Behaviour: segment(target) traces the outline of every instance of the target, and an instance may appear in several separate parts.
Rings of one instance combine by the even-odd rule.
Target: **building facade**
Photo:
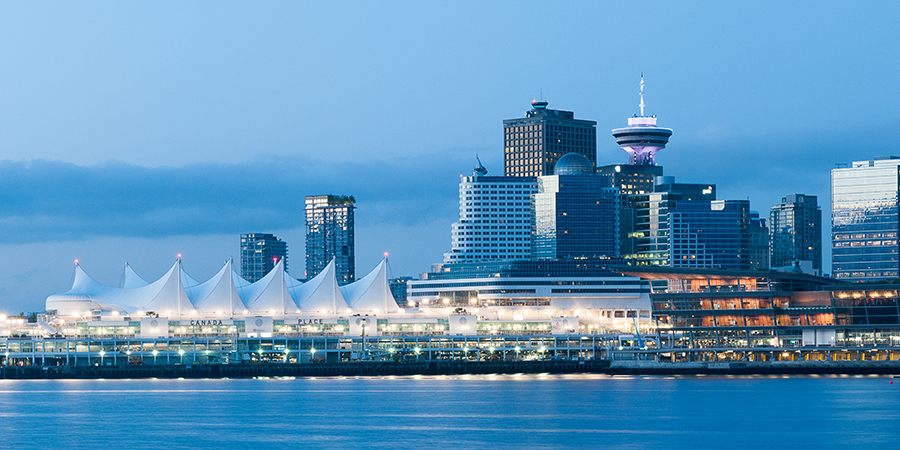
[[[334,259],[335,263],[336,277],[340,285],[352,283],[355,279],[355,229],[354,222],[355,200],[352,196],[321,195],[317,196],[307,196],[305,201],[306,225],[306,279],[311,279],[317,275]]]
[[[575,119],[573,112],[567,111],[547,109],[547,102],[533,101],[531,110],[526,112],[524,118],[503,120],[504,134],[504,172],[505,176],[534,177],[553,174],[553,169],[558,159],[568,153],[577,153],[588,159],[592,165],[596,165],[596,121]]]
[[[851,167],[833,169],[831,175],[832,213],[832,277],[842,281],[871,281],[898,278],[898,210],[898,190],[900,186],[900,157],[890,156],[867,161],[852,162]]]
[[[538,191],[535,177],[506,177],[486,176],[486,170],[481,170],[469,177],[461,177],[459,188],[459,220],[451,226],[451,250],[444,253],[444,263],[467,261],[510,259],[529,259],[531,254],[531,195]]]
[[[278,261],[283,261],[286,271],[288,266],[288,244],[271,234],[261,233],[241,234],[241,276],[251,283],[260,280],[274,268]]]
[[[798,194],[790,194],[782,198],[781,204],[772,205],[769,222],[769,259],[771,267],[785,267],[793,265],[794,261],[812,261],[813,269],[821,273],[822,267],[822,212],[817,203],[817,196]]]
[[[559,317],[566,317],[588,324],[589,329],[626,330],[633,331],[635,324],[647,324],[650,318],[649,301],[650,285],[637,278],[625,276],[608,269],[607,265],[622,261],[613,259],[595,260],[513,260],[440,264],[432,266],[432,270],[409,282],[407,306],[463,314],[473,314],[481,320],[513,320],[526,327],[529,323]]]
[[[532,259],[562,259],[613,258],[618,257],[619,223],[618,190],[610,186],[609,176],[596,174],[590,162],[580,154],[570,153],[559,159],[555,167],[555,175],[538,176],[538,191],[533,197]]]

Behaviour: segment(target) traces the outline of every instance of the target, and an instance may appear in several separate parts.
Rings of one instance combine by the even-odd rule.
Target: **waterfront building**
[[[596,121],[574,119],[574,113],[570,111],[547,109],[548,103],[543,101],[533,101],[531,110],[526,112],[524,118],[503,120],[504,134],[504,172],[505,176],[532,177],[551,175],[557,160],[568,153],[577,153],[588,159],[592,165],[596,165]]]
[[[241,276],[250,282],[258,281],[273,269],[278,261],[283,261],[286,271],[288,266],[288,244],[271,234],[261,233],[241,234]]]
[[[769,222],[770,267],[781,267],[792,266],[795,261],[811,261],[814,270],[821,274],[822,266],[822,211],[817,202],[817,196],[801,194],[790,194],[782,198],[781,204],[772,205]]]
[[[833,279],[801,273],[653,267],[616,266],[611,268],[626,275],[638,277],[651,283],[652,323],[658,334],[660,348],[684,349],[709,349],[718,360],[740,359],[747,361],[757,357],[771,358],[773,354],[792,349],[826,347],[830,359],[839,359],[848,347],[896,347],[900,336],[900,284],[835,284]],[[753,351],[760,348],[776,349],[757,354]],[[786,357],[790,360],[800,355],[791,351]],[[808,358],[826,358],[822,355],[811,354]]]
[[[531,195],[538,191],[535,177],[507,177],[487,176],[487,171],[480,162],[471,177],[460,177],[459,192],[459,220],[451,225],[451,250],[445,253],[443,259],[445,263],[469,261],[512,259],[528,259],[531,255],[531,218],[532,212]]]
[[[842,281],[871,281],[898,278],[898,199],[900,158],[893,156],[884,156],[868,161],[853,162],[851,166],[833,169],[831,175],[832,213],[832,269],[834,277]]]
[[[657,127],[657,119],[655,115],[648,116],[644,115],[644,95],[643,91],[644,85],[643,75],[641,75],[640,90],[640,115],[635,115],[627,120],[628,126],[623,128],[614,129],[612,133],[620,147],[629,154],[629,165],[655,165],[655,154],[666,146],[674,130]]]
[[[335,262],[336,275],[341,286],[355,281],[355,224],[354,220],[355,202],[354,196],[322,195],[316,196],[307,196],[305,201],[306,229],[306,279],[312,279],[325,269],[332,260]]]
[[[522,322],[545,321],[555,317],[577,318],[588,330],[634,330],[634,324],[646,327],[650,315],[648,295],[650,286],[637,278],[624,276],[606,267],[620,260],[610,259],[583,259],[579,260],[519,260],[472,262],[433,265],[431,271],[409,282],[407,306],[422,309],[431,308],[475,315],[481,320]]]
[[[594,168],[589,160],[577,153],[569,153],[558,160],[553,175],[538,176],[538,192],[533,195],[532,259],[575,259],[617,257],[619,253],[618,190],[610,185],[609,176],[594,173]]]

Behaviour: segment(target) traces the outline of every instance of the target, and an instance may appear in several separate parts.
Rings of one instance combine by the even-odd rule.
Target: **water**
[[[196,380],[142,380],[0,381],[0,448],[92,449],[96,448],[169,449],[192,448],[238,449],[255,448],[557,448],[785,448],[900,448],[900,378],[893,385],[887,377],[612,377],[600,375],[475,375],[469,376]]]

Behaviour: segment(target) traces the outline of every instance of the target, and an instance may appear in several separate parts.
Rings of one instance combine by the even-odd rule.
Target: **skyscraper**
[[[831,173],[832,217],[832,276],[843,281],[873,281],[898,277],[898,239],[898,191],[900,184],[900,158],[893,156],[882,156],[870,161],[853,162],[851,167],[833,169]]]
[[[321,195],[317,196],[307,196],[305,201],[306,223],[306,275],[308,280],[318,275],[333,258],[336,264],[336,278],[341,286],[355,281],[355,243],[354,220],[355,200],[353,196]]]
[[[535,177],[509,177],[487,176],[487,171],[479,162],[472,177],[461,177],[459,188],[459,219],[451,228],[451,251],[444,253],[444,263],[509,259],[528,259],[531,255],[531,195],[538,191]]]
[[[554,175],[538,176],[538,193],[533,195],[533,206],[532,259],[579,259],[604,257],[613,258],[618,257],[618,191],[611,187],[607,176],[594,173],[594,167],[585,157],[576,153],[570,153],[559,159],[554,169]]]
[[[568,153],[577,153],[588,159],[592,165],[596,165],[596,121],[575,119],[573,112],[567,111],[547,109],[548,103],[543,101],[533,101],[531,110],[526,112],[524,118],[504,120],[504,172],[506,176],[517,176],[532,177],[553,174],[553,169],[558,159]]]
[[[813,269],[818,271],[822,269],[822,210],[817,204],[817,196],[798,194],[790,194],[782,198],[781,204],[773,205],[770,212],[769,229],[769,255],[770,267],[786,267],[792,265],[795,260],[805,260],[812,261]]]
[[[283,260],[285,272],[288,270],[288,244],[271,234],[259,233],[241,234],[241,276],[252,283],[262,278],[273,269],[277,262]]]

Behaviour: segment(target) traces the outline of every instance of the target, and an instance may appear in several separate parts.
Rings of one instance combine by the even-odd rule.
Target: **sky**
[[[656,161],[680,182],[716,184],[719,199],[746,199],[764,216],[787,193],[817,194],[823,215],[826,272],[830,267],[830,171],[837,164],[900,153],[895,137],[900,130],[898,55],[900,3],[894,2],[472,2],[0,2],[0,312],[41,311],[48,295],[65,292],[71,284],[75,259],[97,281],[117,286],[126,261],[148,281],[163,275],[181,252],[186,272],[201,280],[212,276],[229,257],[239,260],[240,233],[272,232],[289,244],[289,272],[304,276],[304,196],[351,193],[357,200],[357,276],[367,273],[389,252],[390,276],[406,276],[428,271],[450,247],[450,225],[457,219],[459,175],[471,175],[478,154],[491,175],[502,174],[502,119],[522,117],[533,99],[544,98],[551,108],[575,111],[575,117],[597,121],[598,164],[626,163],[627,157],[609,133],[638,111],[640,74],[644,73],[646,111],[675,133]]]

